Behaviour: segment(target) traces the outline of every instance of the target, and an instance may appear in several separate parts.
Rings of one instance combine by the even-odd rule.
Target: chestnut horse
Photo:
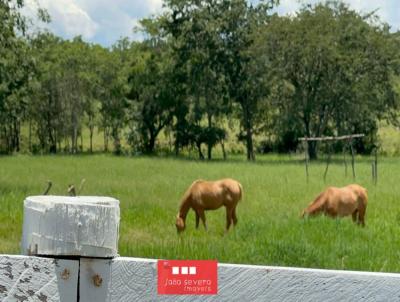
[[[201,219],[206,230],[207,230],[205,214],[205,210],[214,210],[224,206],[226,207],[226,231],[228,231],[231,224],[237,225],[236,208],[239,201],[242,197],[242,187],[240,183],[235,180],[229,178],[216,181],[211,181],[197,180],[192,183],[183,196],[176,219],[176,226],[178,233],[183,231],[186,226],[186,217],[189,210],[194,209],[196,216],[196,228],[199,228],[199,220]]]
[[[321,193],[318,196],[302,213],[302,218],[306,215],[315,216],[322,213],[333,218],[338,217],[342,217],[352,215],[353,221],[365,227],[365,216],[368,198],[366,189],[356,184],[352,184],[341,188],[333,187],[329,187]]]

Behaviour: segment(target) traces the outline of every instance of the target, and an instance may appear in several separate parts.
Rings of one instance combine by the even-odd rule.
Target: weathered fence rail
[[[48,197],[30,197],[25,200],[24,223],[22,250],[27,256],[11,255],[0,255],[0,301],[77,302],[183,301],[351,301],[400,301],[400,274],[342,271],[262,266],[223,264],[218,264],[218,295],[199,296],[187,295],[157,295],[157,260],[116,257],[119,225],[119,208],[117,200],[99,197],[72,198]],[[44,251],[47,256],[37,256]]]
[[[78,287],[79,260],[74,260],[56,259],[26,256],[10,255],[0,255],[0,301],[16,301],[20,302],[25,301],[36,301],[40,302],[51,301],[77,301]]]
[[[65,260],[27,256],[2,255],[0,259],[0,301],[32,301],[93,302],[168,301],[400,301],[400,275],[396,274],[293,268],[228,264],[218,264],[218,296],[157,296],[157,269],[156,260],[118,257],[113,259],[93,259],[83,258],[75,260]]]

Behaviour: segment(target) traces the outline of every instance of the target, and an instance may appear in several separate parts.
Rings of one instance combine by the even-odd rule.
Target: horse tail
[[[358,200],[358,208],[366,208],[368,202],[368,198],[367,189],[363,188],[362,187],[359,193]]]
[[[240,201],[243,197],[243,189],[242,185],[238,182],[239,192],[239,197],[238,201]]]
[[[368,201],[368,196],[367,189],[364,189],[363,194],[364,192],[365,205],[367,205]]]
[[[361,187],[358,198],[358,223],[359,223],[363,226],[365,226],[365,217],[368,200],[367,190],[366,189]]]

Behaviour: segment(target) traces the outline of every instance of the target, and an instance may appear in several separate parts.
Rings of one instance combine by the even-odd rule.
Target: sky
[[[48,11],[52,20],[50,24],[44,25],[34,21],[35,27],[40,28],[46,27],[52,32],[57,35],[67,39],[80,35],[88,42],[97,43],[107,47],[111,45],[121,37],[129,37],[132,39],[141,39],[140,34],[134,33],[133,29],[141,18],[148,17],[161,12],[163,0],[54,0],[25,0],[26,6],[24,9],[27,16],[34,16],[38,5]],[[369,12],[376,10],[382,21],[386,22],[391,26],[393,30],[400,30],[400,0],[344,0],[352,8],[360,12]],[[322,1],[314,0],[305,1],[301,0],[281,0],[281,5],[275,10],[280,14],[292,14],[297,11],[303,2],[316,3]],[[255,2],[258,0],[251,0],[250,1]]]

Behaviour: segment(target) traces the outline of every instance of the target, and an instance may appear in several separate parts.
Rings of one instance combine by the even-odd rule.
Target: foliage
[[[271,68],[271,81],[274,93],[273,100],[276,110],[276,124],[280,138],[284,138],[286,133],[294,133],[293,139],[297,140],[298,136],[342,135],[352,133],[365,133],[370,141],[376,141],[377,122],[398,108],[398,98],[392,84],[392,80],[398,69],[398,53],[388,27],[384,25],[373,25],[369,18],[358,14],[343,3],[329,2],[312,6],[306,6],[294,17],[275,17],[260,36],[258,47],[262,48],[262,54]],[[309,154],[312,159],[316,157],[317,147],[315,142],[309,142]],[[359,144],[359,149],[371,147]]]
[[[153,153],[155,150],[155,145],[157,137],[163,128],[171,123],[172,119],[171,109],[173,104],[173,96],[169,89],[170,85],[168,71],[168,57],[165,48],[165,43],[160,40],[147,43],[140,47],[140,51],[136,54],[130,73],[129,80],[130,91],[128,95],[132,101],[129,112],[131,117],[132,130],[130,134],[130,142],[133,148],[146,153]]]
[[[28,35],[30,23],[20,13],[24,1],[1,1],[0,7],[0,151],[8,153],[23,151],[47,153],[69,152],[74,154],[84,151],[84,132],[88,130],[89,152],[93,152],[93,138],[100,132],[103,136],[103,150],[123,154],[127,140],[133,152],[155,153],[161,150],[162,134],[168,135],[170,150],[174,147],[176,156],[196,147],[200,158],[212,159],[214,147],[219,144],[224,148],[228,133],[246,146],[247,160],[254,160],[256,151],[295,152],[298,148],[298,137],[305,136],[339,135],[360,132],[367,134],[365,139],[356,143],[354,148],[361,153],[371,153],[379,142],[378,125],[383,121],[399,126],[400,65],[399,32],[394,33],[373,13],[365,15],[355,12],[342,2],[334,1],[305,6],[293,16],[279,16],[270,12],[280,1],[266,0],[253,4],[245,0],[167,0],[162,14],[143,19],[135,30],[143,33],[144,41],[131,42],[128,38],[122,38],[109,48],[87,43],[80,36],[66,41],[47,32],[38,32]],[[310,157],[315,159],[319,150],[326,151],[310,141],[308,148]],[[38,14],[43,21],[49,21],[49,15],[40,8]],[[333,148],[338,152],[344,146],[337,144]]]
[[[7,152],[20,151],[20,137],[21,125],[26,115],[27,107],[27,96],[29,95],[31,78],[35,75],[35,64],[34,60],[30,54],[30,49],[29,45],[26,41],[27,21],[25,17],[20,13],[20,9],[25,5],[22,0],[13,1],[9,0],[1,0],[0,3],[0,151]],[[41,10],[43,16],[42,20],[46,21],[44,11]]]

